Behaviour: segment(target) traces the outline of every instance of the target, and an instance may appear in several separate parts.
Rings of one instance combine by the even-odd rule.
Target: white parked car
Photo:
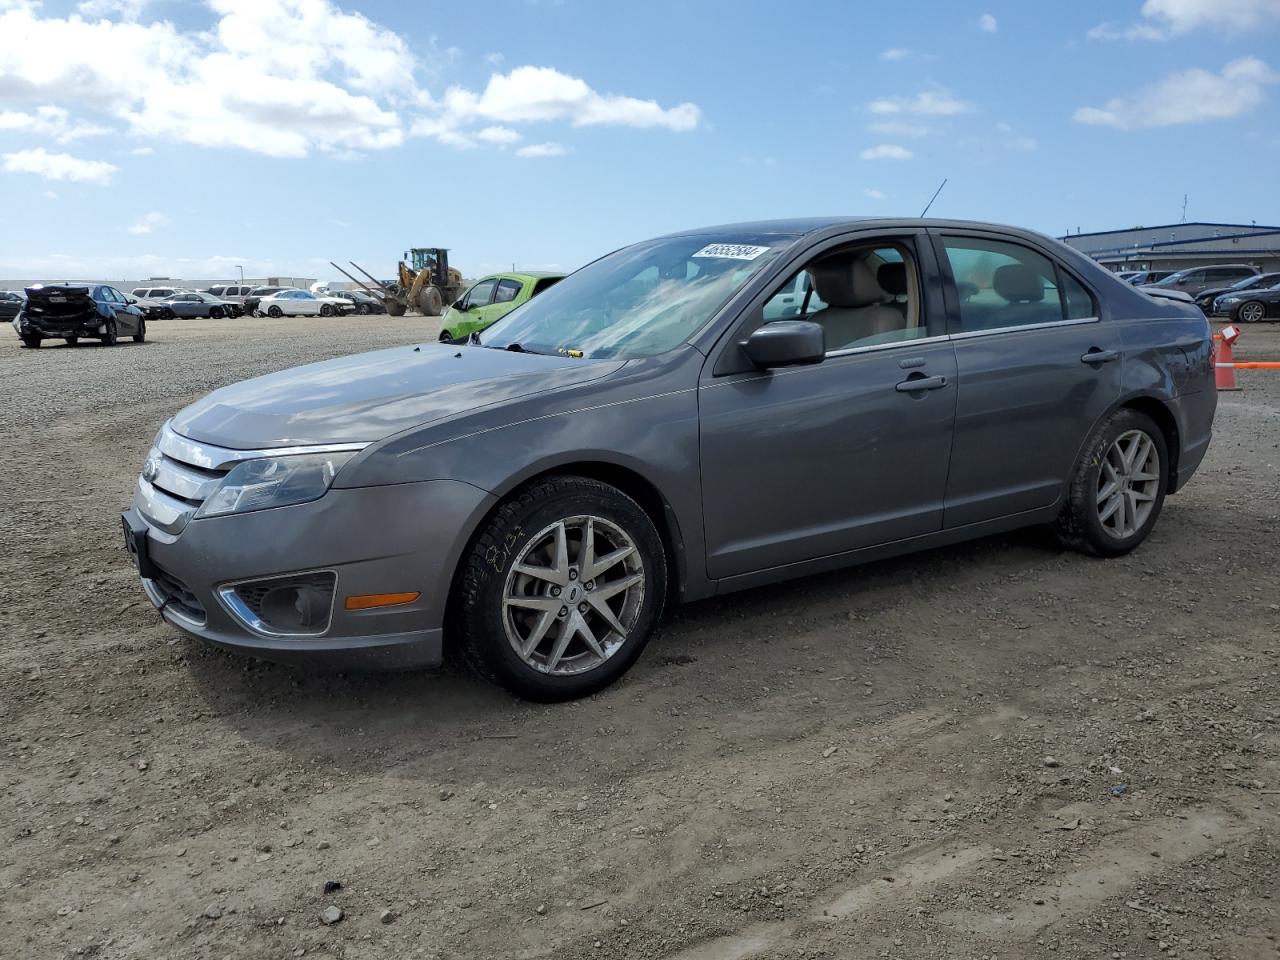
[[[296,289],[290,289],[260,298],[257,307],[258,312],[271,317],[278,317],[288,315],[325,316],[340,315],[353,312],[353,304],[341,298],[315,295],[307,291]]]

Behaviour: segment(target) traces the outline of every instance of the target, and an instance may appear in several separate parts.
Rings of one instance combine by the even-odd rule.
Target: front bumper
[[[332,490],[314,502],[250,513],[193,520],[176,537],[146,523],[137,497],[125,517],[126,525],[138,530],[145,557],[141,565],[143,590],[166,621],[186,633],[218,646],[265,659],[356,669],[397,669],[438,665],[442,658],[444,615],[453,575],[471,529],[492,504],[494,497],[468,484],[449,480],[375,487]],[[331,618],[323,632],[313,635],[266,635],[240,620],[218,591],[229,584],[321,569],[337,574]],[[356,610],[344,609],[346,596],[418,591],[418,599],[398,606]]]

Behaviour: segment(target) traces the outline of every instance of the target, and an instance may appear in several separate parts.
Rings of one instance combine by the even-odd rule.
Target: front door
[[[949,321],[956,356],[958,381],[955,432],[946,494],[945,527],[952,528],[1052,506],[1061,498],[1084,441],[1095,423],[1120,398],[1123,357],[1119,331],[1109,319],[1100,319],[1096,297],[1067,268],[1041,251],[976,232],[959,231],[936,236],[935,243],[947,282]]]
[[[826,250],[804,266],[816,288],[796,307],[797,275],[786,279],[763,306],[763,320],[809,319],[827,331],[827,357],[817,365],[716,375],[710,362],[699,385],[700,445],[708,576],[720,579],[940,531],[956,398],[954,353],[941,328],[944,320],[931,253],[909,234]]]

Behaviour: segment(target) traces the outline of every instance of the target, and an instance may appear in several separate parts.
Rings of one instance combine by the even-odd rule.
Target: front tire
[[[212,319],[222,319],[224,315],[223,308],[215,306],[210,309],[209,316]]]
[[[330,317],[333,313],[333,307],[329,304],[320,304],[320,316],[325,317]]]
[[[661,618],[667,590],[667,561],[662,541],[650,517],[634,500],[609,485],[583,477],[563,476],[539,480],[503,503],[477,536],[464,559],[454,601],[462,650],[470,667],[524,699],[553,703],[589,695],[616,681],[638,659]]]
[[[1146,539],[1160,514],[1168,486],[1169,453],[1163,432],[1151,418],[1135,409],[1123,408],[1104,421],[1088,441],[1071,481],[1058,528],[1059,537],[1064,546],[1097,556],[1114,557],[1129,553]]]
[[[397,300],[388,300],[386,303],[386,309],[389,315],[396,317],[402,317],[406,314],[406,309],[405,305]]]
[[[141,320],[140,319],[137,332],[133,334],[132,338],[135,343],[141,343],[145,341],[146,331],[145,321]]]
[[[1240,306],[1237,312],[1237,317],[1241,322],[1250,323],[1255,323],[1263,321],[1266,315],[1266,308],[1263,303],[1256,301],[1248,301]]]
[[[42,338],[36,335],[21,335],[20,338],[25,348],[32,349],[36,349],[40,348]]]
[[[67,346],[73,347],[77,345],[79,341],[79,336],[72,336],[70,337],[65,337],[64,341]]]
[[[273,319],[277,319],[283,316],[283,311],[279,306],[273,305],[267,309],[267,315]]]

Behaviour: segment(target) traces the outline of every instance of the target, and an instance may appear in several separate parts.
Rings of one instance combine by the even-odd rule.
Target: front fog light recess
[[[326,633],[330,624],[337,576],[331,570],[244,582],[221,587],[219,593],[225,605],[246,627],[260,634],[291,636],[312,636]]]

